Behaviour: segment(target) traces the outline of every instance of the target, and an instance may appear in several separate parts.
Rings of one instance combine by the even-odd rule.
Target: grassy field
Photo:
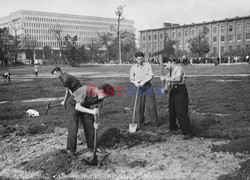
[[[250,85],[250,66],[246,64],[244,65],[227,65],[219,66],[205,65],[189,67],[189,66],[184,67],[187,75],[187,85],[189,93],[190,103],[190,115],[193,127],[197,135],[201,137],[209,137],[235,139],[250,136],[250,123],[249,119],[250,115]],[[64,97],[64,90],[59,79],[53,77],[50,73],[53,68],[52,66],[41,66],[39,73],[40,78],[35,78],[33,74],[33,67],[27,66],[7,68],[0,68],[0,74],[6,71],[10,71],[12,75],[12,82],[8,84],[0,83],[0,102],[7,101],[9,103],[0,103],[0,109],[1,113],[0,118],[0,125],[10,126],[9,131],[14,131],[16,125],[29,127],[31,133],[50,132],[57,126],[66,127],[66,110],[62,107],[55,108],[50,111],[48,115],[44,115],[48,101],[23,102],[23,100],[29,100],[39,98]],[[84,65],[78,68],[74,68],[67,66],[62,66],[63,71],[76,75],[80,80],[82,84],[94,84],[99,85],[103,83],[109,83],[115,86],[124,87],[119,96],[112,97],[105,100],[105,106],[102,110],[100,116],[102,132],[108,128],[113,127],[117,127],[123,129],[127,129],[132,119],[132,111],[124,112],[125,107],[133,108],[134,100],[134,96],[128,96],[126,86],[130,84],[129,79],[129,70],[132,65]],[[162,124],[161,129],[168,129],[168,95],[166,95],[156,97],[157,109],[159,118]],[[25,111],[30,108],[35,109],[41,113],[40,117],[33,118],[26,116]],[[159,65],[153,65],[153,71],[156,76],[160,76],[160,69]],[[151,83],[155,86],[160,85],[159,77],[155,77]],[[39,129],[39,131],[33,131],[33,129]],[[51,102],[56,103],[61,101]]]
[[[234,165],[235,161],[246,157],[250,152],[250,103],[250,65],[222,65],[216,66],[210,65],[184,66],[187,76],[187,86],[189,93],[189,112],[192,125],[197,137],[189,141],[178,140],[174,135],[167,135],[167,140],[153,146],[145,144],[136,147],[135,152],[125,148],[126,162],[131,154],[136,154],[134,160],[138,160],[138,149],[142,148],[141,155],[152,165],[158,164],[163,158],[164,165],[170,163],[165,170],[158,171],[154,169],[155,176],[161,172],[170,173],[171,177],[174,177],[173,170],[180,175],[178,169],[189,172],[185,167],[194,167],[188,177],[195,177],[196,173],[205,178],[193,178],[197,179],[204,179],[218,176],[219,180],[234,179],[248,179],[250,175],[250,163],[249,159],[241,163],[239,168],[235,171]],[[62,98],[64,94],[64,89],[59,79],[50,74],[54,66],[41,66],[39,72],[39,78],[34,78],[32,66],[21,66],[17,67],[0,67],[0,74],[10,71],[12,79],[11,83],[0,82],[0,125],[1,155],[0,172],[4,174],[13,175],[19,179],[25,175],[32,175],[25,171],[19,176],[11,166],[17,162],[22,164],[24,160],[29,159],[32,167],[38,167],[42,164],[52,172],[60,167],[60,163],[65,164],[64,158],[55,156],[55,160],[48,162],[48,156],[53,159],[54,148],[65,148],[65,136],[57,136],[56,133],[46,134],[54,131],[56,127],[66,127],[66,110],[62,106],[51,109],[47,115],[45,113],[47,105],[50,99]],[[104,83],[109,83],[115,87],[117,92],[115,96],[106,99],[103,108],[100,112],[100,130],[99,139],[104,136],[107,129],[112,128],[127,129],[132,120],[132,113],[135,97],[130,95],[127,88],[129,84],[129,71],[132,65],[84,65],[77,68],[61,65],[63,70],[78,77],[82,84],[93,84],[100,85]],[[161,125],[158,130],[167,130],[169,117],[168,110],[168,93],[161,96],[156,96],[157,111]],[[152,65],[156,77],[151,81],[154,87],[161,85],[159,80],[160,70],[159,65]],[[40,112],[41,116],[33,118],[27,116],[26,111],[31,108]],[[123,156],[117,154],[123,150],[113,149],[121,164]],[[145,131],[157,131],[154,127],[146,126]],[[51,101],[52,105],[59,103],[61,99]],[[143,167],[143,172],[150,172],[149,167]],[[148,152],[157,156],[150,160]],[[30,157],[33,157],[36,163],[32,164]],[[124,168],[119,164],[114,164],[115,167]],[[110,169],[101,172],[110,174]],[[44,158],[40,163],[38,155]],[[220,141],[229,142],[221,145]],[[115,176],[122,174],[113,172]],[[146,111],[146,121],[151,121],[147,117]],[[99,175],[94,170],[92,174]],[[225,169],[230,173],[225,175]],[[125,111],[125,107],[132,109]],[[232,141],[224,141],[228,138]],[[216,138],[214,139],[203,139],[205,138]],[[202,169],[204,164],[206,170]],[[215,172],[209,168],[213,167]],[[80,168],[84,167],[79,163]],[[173,165],[174,169],[169,169]],[[133,170],[139,172],[137,168]],[[233,168],[230,172],[228,168]],[[146,146],[150,149],[145,150]],[[52,164],[55,169],[51,168]],[[158,156],[163,152],[162,156]]]

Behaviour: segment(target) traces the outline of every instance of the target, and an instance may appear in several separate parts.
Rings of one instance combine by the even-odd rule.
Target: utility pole
[[[121,16],[123,12],[123,7],[125,6],[120,6],[116,9],[118,10],[115,12],[118,17],[118,25],[117,32],[118,44],[119,54],[118,56],[119,64],[122,64],[121,53],[121,45],[120,30],[120,21],[122,20],[121,17]]]

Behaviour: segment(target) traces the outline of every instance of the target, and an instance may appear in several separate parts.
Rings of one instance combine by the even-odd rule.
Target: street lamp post
[[[118,24],[117,33],[118,43],[118,47],[119,51],[118,49],[119,53],[118,57],[119,59],[119,64],[122,64],[121,53],[121,45],[120,30],[120,21],[122,20],[121,17],[121,16],[123,12],[123,6],[119,6],[116,12],[115,12],[118,17]]]

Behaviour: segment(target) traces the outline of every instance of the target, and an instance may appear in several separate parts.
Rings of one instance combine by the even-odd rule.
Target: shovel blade
[[[131,133],[135,133],[137,129],[137,124],[129,124],[129,132]]]

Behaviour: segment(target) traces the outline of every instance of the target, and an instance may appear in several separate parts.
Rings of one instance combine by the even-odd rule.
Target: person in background
[[[10,73],[9,72],[5,72],[2,76],[2,77],[4,81],[5,84],[7,81],[10,82]]]
[[[35,64],[34,69],[34,73],[37,78],[38,76],[38,72],[39,68],[38,64]]]

